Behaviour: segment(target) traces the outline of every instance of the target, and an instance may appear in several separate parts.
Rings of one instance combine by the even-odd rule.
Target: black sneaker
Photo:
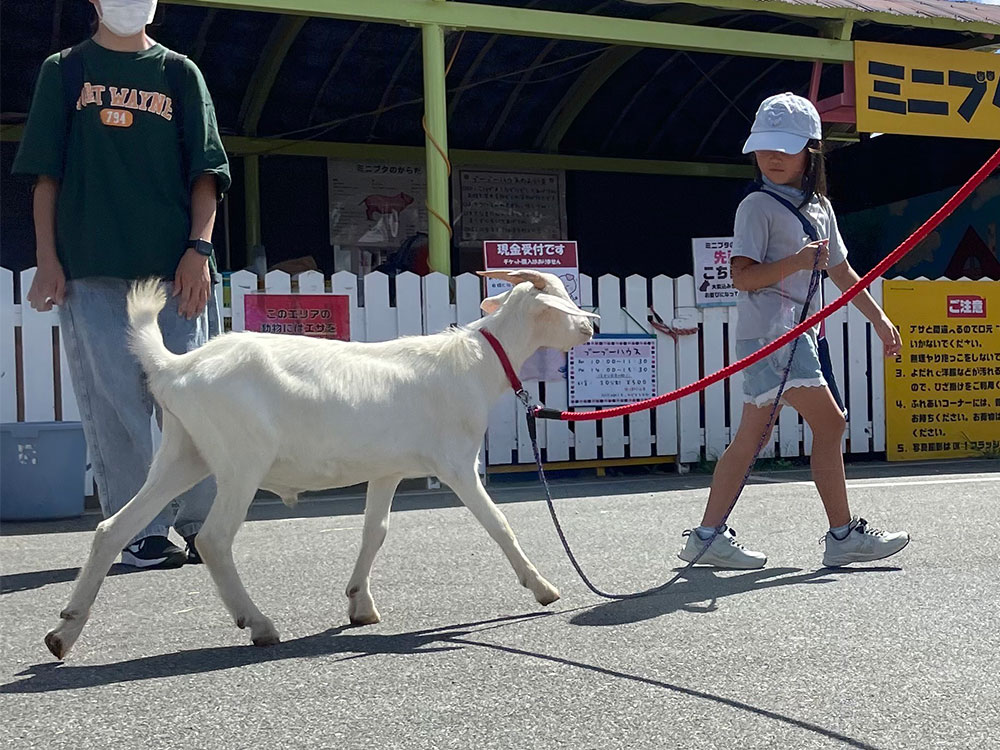
[[[122,552],[122,564],[140,569],[165,569],[182,567],[188,559],[185,552],[170,542],[166,536],[150,536],[141,539],[125,548]]]
[[[203,562],[201,557],[195,545],[195,541],[197,534],[193,534],[185,537],[187,561],[188,564],[202,564]]]

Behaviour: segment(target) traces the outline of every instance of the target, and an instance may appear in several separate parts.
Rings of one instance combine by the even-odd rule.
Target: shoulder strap
[[[59,64],[65,115],[65,127],[63,145],[63,158],[64,164],[75,112],[75,108],[83,87],[84,79],[84,71],[82,57],[80,50],[82,43],[61,50]]]
[[[805,233],[811,241],[815,241],[819,239],[816,229],[810,221],[788,200],[782,196],[765,188],[760,182],[754,182],[750,192],[760,191],[769,195],[783,205],[797,217],[801,224]]]
[[[71,114],[80,95],[84,80],[84,72],[82,58],[80,52],[81,44],[61,50],[60,55],[60,71],[65,109],[67,113]]]
[[[186,56],[168,49],[165,57],[164,69],[173,104],[174,118],[177,124],[179,135],[183,143],[183,131],[185,87],[185,74],[184,63]]]
[[[186,56],[168,49],[164,61],[164,70],[172,102],[173,119],[176,125],[180,148],[182,171],[186,179],[189,167],[189,160],[184,135],[185,68]]]
[[[807,237],[814,242],[819,239],[818,233],[812,223],[787,199],[767,189],[758,181],[755,180],[748,192],[762,192],[769,195],[783,205],[796,216],[799,220]],[[820,322],[819,339],[825,339],[825,320]],[[806,319],[808,311],[807,308],[803,308],[802,315],[799,323]],[[821,303],[824,303],[823,289],[821,284],[819,291]]]

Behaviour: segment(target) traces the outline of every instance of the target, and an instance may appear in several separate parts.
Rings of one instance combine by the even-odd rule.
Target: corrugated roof
[[[808,15],[819,17],[842,18],[849,13],[858,20],[870,17],[874,21],[885,20],[883,15],[928,19],[946,19],[967,23],[987,23],[1000,25],[1000,6],[974,2],[951,2],[944,0],[833,0],[680,0],[694,5],[761,12],[771,12],[775,14],[802,15],[804,9],[808,9]],[[667,5],[663,0],[627,0],[634,3],[646,5]]]

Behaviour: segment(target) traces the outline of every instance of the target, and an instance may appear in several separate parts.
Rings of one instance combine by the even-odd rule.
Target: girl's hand
[[[883,344],[884,356],[888,358],[897,356],[901,350],[901,338],[897,329],[888,318],[883,315],[882,319],[873,326],[876,332]]]
[[[825,270],[829,264],[829,253],[828,240],[824,239],[811,242],[803,247],[795,255],[798,267],[802,270],[813,270],[815,262],[815,268],[819,270]],[[817,251],[819,255],[817,260]]]

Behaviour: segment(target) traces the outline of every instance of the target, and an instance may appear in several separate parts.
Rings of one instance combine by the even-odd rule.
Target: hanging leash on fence
[[[699,381],[654,398],[605,410],[582,412],[560,411],[532,403],[530,395],[523,387],[499,342],[486,329],[480,329],[498,356],[517,397],[525,408],[528,432],[550,515],[567,556],[583,583],[597,596],[613,600],[633,599],[658,593],[670,587],[700,560],[719,534],[725,531],[726,523],[748,481],[754,465],[772,428],[787,381],[800,336],[854,298],[924,239],[1000,165],[999,148],[976,173],[936,212],[892,252],[836,300],[809,317],[808,311],[822,275],[817,266],[820,250],[815,255],[811,277],[799,324],[757,352]],[[723,518],[707,540],[697,539],[704,543],[699,553],[667,582],[646,590],[625,594],[614,594],[603,591],[591,582],[573,553],[557,515],[537,442],[537,419],[576,421],[606,419],[653,408],[700,391],[771,354],[790,342],[791,347],[787,363],[764,431],[739,487]],[[667,327],[650,307],[650,313],[672,338],[696,331]]]

